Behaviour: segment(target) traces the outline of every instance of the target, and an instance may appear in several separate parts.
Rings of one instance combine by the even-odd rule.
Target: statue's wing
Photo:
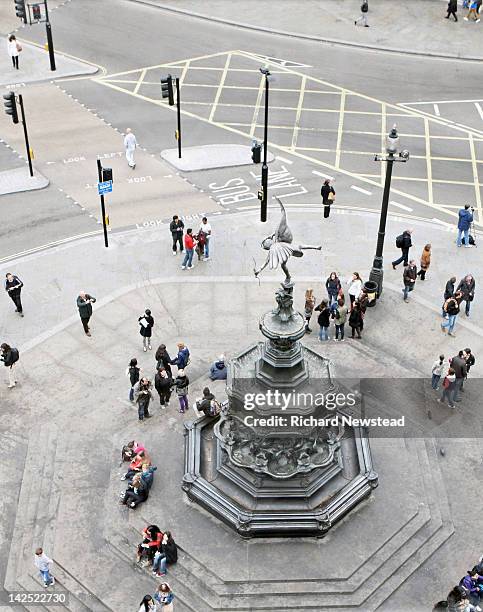
[[[283,242],[274,242],[270,248],[269,255],[269,265],[271,269],[276,269],[279,265],[288,261],[293,252],[293,248],[287,244]]]
[[[291,231],[288,226],[287,222],[287,218],[285,209],[280,199],[277,196],[276,199],[281,207],[282,217],[276,232],[275,237],[276,241],[280,242],[291,243],[293,240],[293,236]]]

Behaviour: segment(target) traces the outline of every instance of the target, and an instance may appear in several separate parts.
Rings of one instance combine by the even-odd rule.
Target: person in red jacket
[[[142,531],[143,539],[142,544],[139,544],[137,551],[137,562],[139,563],[144,555],[151,563],[155,555],[156,551],[160,548],[164,535],[156,525],[149,525]]]
[[[182,270],[188,269],[192,269],[193,267],[192,263],[195,245],[195,240],[192,234],[192,229],[188,228],[184,237],[185,255],[181,267]]]

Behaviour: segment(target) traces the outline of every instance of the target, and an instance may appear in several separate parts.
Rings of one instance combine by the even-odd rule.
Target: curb
[[[441,59],[474,62],[483,62],[483,57],[471,56],[460,56],[456,55],[439,53],[416,51],[394,47],[387,47],[376,45],[372,45],[337,39],[324,38],[311,35],[274,29],[216,17],[211,17],[203,14],[190,11],[163,4],[150,0],[128,0],[128,1],[149,6],[170,12],[217,23],[236,27],[244,29],[289,37],[298,39],[356,48],[368,50],[380,51],[390,53],[423,57],[431,57]]]

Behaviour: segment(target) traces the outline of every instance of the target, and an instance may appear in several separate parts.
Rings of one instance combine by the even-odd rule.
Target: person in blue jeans
[[[193,267],[192,262],[194,253],[195,243],[194,237],[192,235],[192,229],[188,228],[186,233],[184,237],[185,255],[181,267],[183,270],[187,269],[192,269]]]
[[[455,406],[454,402],[455,382],[456,378],[454,370],[449,367],[448,372],[443,381],[443,392],[441,397],[437,401],[440,403],[446,403],[447,399],[449,407],[454,408]]]
[[[455,325],[457,316],[460,311],[460,303],[462,295],[461,292],[456,292],[455,296],[448,299],[445,303],[443,307],[444,312],[447,314],[447,318],[441,325],[442,332],[446,334],[446,328],[448,331],[448,335],[454,336],[453,332]]]
[[[37,548],[35,552],[35,557],[34,561],[35,565],[38,569],[42,578],[45,587],[47,587],[55,584],[55,579],[50,573],[50,565],[54,562],[46,555],[45,555],[42,548]]]
[[[327,300],[322,300],[321,304],[314,309],[320,313],[318,317],[318,322],[320,330],[319,333],[319,341],[325,341],[329,340],[328,330],[330,323],[330,317],[331,313]]]
[[[446,365],[444,362],[444,355],[440,355],[438,360],[433,363],[432,370],[432,381],[431,385],[433,390],[438,390],[441,377],[446,369]]]
[[[204,250],[204,259],[205,261],[210,259],[210,243],[212,236],[212,229],[210,224],[207,219],[207,217],[203,217],[200,226],[200,231],[204,233],[205,237]]]
[[[473,210],[468,203],[464,208],[459,210],[458,215],[458,225],[457,246],[460,247],[462,246],[462,237],[464,236],[465,247],[470,249],[471,245],[469,243],[469,232],[471,224],[473,221]]]

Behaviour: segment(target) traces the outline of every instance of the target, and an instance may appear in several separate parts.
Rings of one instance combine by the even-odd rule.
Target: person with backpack
[[[134,388],[135,384],[139,381],[141,369],[138,365],[137,359],[133,357],[130,361],[129,365],[126,370],[126,376],[130,378],[131,388],[129,394],[129,399],[132,403],[134,400]]]
[[[417,269],[415,261],[411,260],[408,265],[404,268],[403,275],[403,280],[404,288],[402,289],[404,302],[408,302],[409,301],[408,297],[410,292],[414,289],[415,283],[417,276]]]
[[[170,224],[170,230],[172,237],[172,247],[173,255],[177,255],[177,248],[179,244],[180,253],[184,252],[183,251],[183,239],[184,225],[183,220],[179,219],[178,215],[174,215]]]
[[[408,265],[409,255],[409,250],[412,245],[411,234],[412,236],[412,229],[407,229],[400,235],[396,237],[396,247],[401,249],[401,256],[397,259],[392,262],[392,266],[394,270],[396,269],[399,264],[403,262],[405,267]]]
[[[21,290],[23,286],[23,282],[15,275],[10,272],[6,274],[6,278],[4,286],[7,293],[14,303],[16,307],[15,311],[21,316],[19,317],[24,317],[22,304],[21,301]]]
[[[440,380],[446,368],[446,365],[444,361],[445,358],[443,354],[441,354],[438,359],[433,363],[431,372],[432,374],[432,379],[431,383],[432,389],[437,390],[439,389]]]
[[[466,204],[463,209],[460,209],[458,213],[458,222],[457,227],[458,231],[456,243],[458,248],[462,246],[462,236],[464,240],[464,244],[467,249],[471,247],[469,235],[469,231],[472,223],[473,223],[473,208],[471,208],[469,204]]]
[[[325,284],[327,291],[329,299],[329,307],[331,307],[333,303],[336,304],[337,302],[338,296],[341,289],[341,283],[338,277],[336,272],[332,272],[327,279]]]
[[[143,339],[143,351],[145,352],[152,349],[151,343],[152,331],[155,322],[150,309],[146,309],[143,315],[138,318],[138,322],[140,326],[140,334]]]
[[[447,282],[445,287],[444,294],[444,298],[442,310],[442,318],[446,318],[447,315],[444,309],[444,303],[450,298],[454,296],[455,290],[456,277],[452,276]]]
[[[134,399],[138,406],[138,417],[140,421],[152,417],[149,413],[149,405],[152,398],[151,386],[151,382],[145,377],[144,377],[136,383],[134,387]]]
[[[446,328],[448,331],[448,335],[454,337],[456,336],[453,332],[455,325],[457,316],[460,311],[460,303],[462,296],[461,292],[456,292],[454,296],[449,298],[443,305],[443,310],[447,316],[447,320],[441,324],[442,333],[446,333]]]
[[[318,318],[319,330],[319,340],[320,342],[329,340],[328,330],[330,323],[330,309],[327,300],[322,300],[320,304],[315,309],[315,311],[319,312]]]
[[[352,329],[352,333],[351,338],[353,339],[355,338],[355,334],[357,331],[357,339],[361,339],[361,333],[363,326],[363,316],[360,307],[359,302],[356,300],[353,305],[349,317],[349,325]]]
[[[442,385],[443,391],[442,396],[437,401],[440,403],[446,403],[446,399],[450,408],[455,408],[453,397],[455,388],[455,382],[456,378],[455,375],[454,370],[450,367],[447,372],[446,376],[444,377]]]
[[[187,346],[182,342],[177,343],[178,349],[178,353],[176,358],[171,361],[171,365],[176,365],[178,368],[178,370],[183,369],[183,370],[189,365],[190,361],[190,352]]]
[[[335,191],[333,187],[330,183],[330,179],[325,179],[324,183],[321,188],[321,193],[322,201],[324,209],[324,218],[329,218],[330,214],[330,209],[331,205],[335,200]]]
[[[428,268],[429,270],[431,259],[431,244],[428,243],[424,246],[421,257],[420,262],[420,269],[417,274],[420,280],[424,281]]]
[[[465,315],[469,318],[471,304],[474,299],[475,291],[475,279],[471,274],[467,274],[459,283],[457,288],[457,292],[461,292],[462,296],[462,301],[465,301]]]
[[[217,416],[220,412],[221,408],[219,404],[216,400],[214,395],[207,386],[203,390],[203,397],[195,402],[195,408],[206,416],[211,417]]]
[[[189,409],[188,398],[189,380],[185,373],[183,369],[179,369],[177,377],[175,381],[175,387],[179,402],[180,406],[179,412],[182,413],[186,412]]]
[[[167,372],[164,368],[160,368],[155,376],[154,383],[155,388],[159,395],[161,408],[163,409],[168,406],[171,395],[171,392],[174,382],[171,376]]]
[[[369,27],[369,25],[367,22],[367,14],[369,9],[368,6],[368,0],[362,0],[362,3],[360,8],[361,12],[361,16],[356,20],[355,19],[354,23],[356,26],[360,21],[364,27]]]
[[[339,298],[337,302],[337,306],[333,315],[335,326],[335,336],[334,340],[340,342],[344,341],[344,332],[345,324],[347,320],[348,313],[348,309],[343,298]]]
[[[458,6],[457,5],[457,0],[449,0],[447,7],[447,14],[446,19],[448,19],[452,15],[456,23],[458,21],[457,14],[456,16]]]
[[[0,360],[3,361],[5,367],[8,368],[8,388],[12,388],[16,386],[17,383],[15,369],[15,365],[19,359],[19,352],[17,348],[12,347],[6,343],[2,343],[0,346],[1,351]]]

